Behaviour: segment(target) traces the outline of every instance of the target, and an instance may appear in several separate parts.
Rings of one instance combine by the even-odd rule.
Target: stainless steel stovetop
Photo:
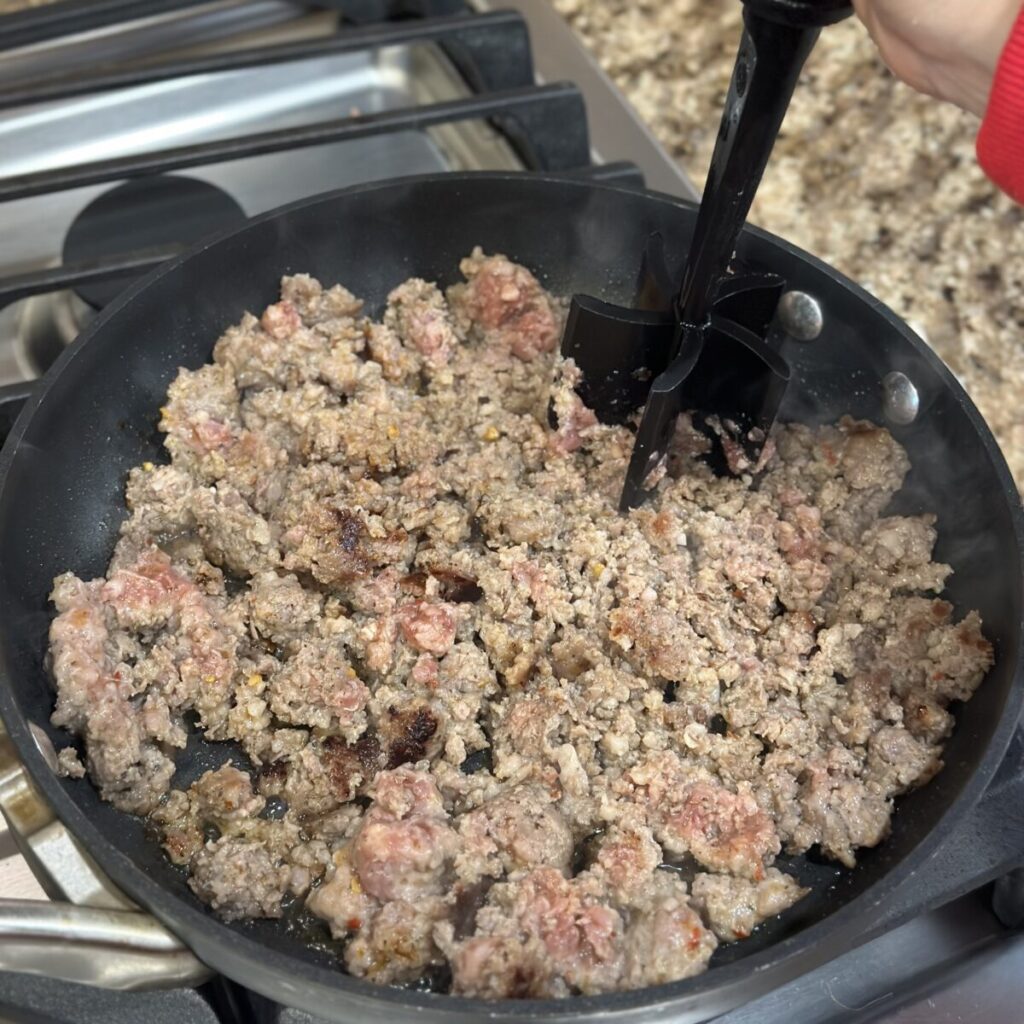
[[[117,62],[175,55],[180,59],[259,46],[318,45],[336,33],[336,13],[296,14],[296,5],[278,0],[221,0],[199,7],[55,40],[0,55],[0,178],[8,179],[140,154],[309,125],[351,115],[376,115],[462,99],[474,92],[438,46],[394,45],[216,73],[194,74],[119,89],[10,108],[3,91],[17,82]],[[471,120],[419,130],[411,128],[257,156],[210,162],[176,172],[220,187],[252,215],[318,192],[387,177],[455,169],[523,169],[524,159],[501,133],[481,121]],[[537,81],[575,80],[589,111],[594,162],[626,158],[643,171],[649,186],[693,198],[693,186],[632,113],[545,0],[499,3],[477,0],[478,11],[519,9],[530,21]],[[13,302],[0,309],[0,385],[36,378],[88,320],[92,312],[71,290],[60,289]],[[60,265],[67,228],[84,206],[111,187],[112,180],[4,202],[0,249],[0,278]]]
[[[69,1],[92,24],[72,23],[75,33],[9,17],[7,9],[32,6],[24,0],[0,0],[0,434],[18,399],[96,312],[81,284],[119,261],[64,253],[67,232],[83,208],[122,180],[148,171],[149,154],[192,147],[175,173],[215,185],[251,215],[311,194],[368,180],[450,169],[554,169],[614,178],[693,198],[693,185],[637,118],[545,0],[480,0],[418,4],[455,18],[434,33],[409,20],[374,28],[376,11],[417,6],[416,1],[361,0],[312,6],[342,9],[370,20],[365,27],[341,26],[336,10],[308,10],[284,0],[169,0],[119,4],[139,18],[109,22],[89,14],[84,0]],[[277,1007],[214,977],[153,920],[137,911],[93,869],[46,807],[39,803],[0,732],[0,805],[13,828],[0,828],[0,1021],[126,1022],[316,1024],[305,1014]],[[1024,940],[1012,927],[1024,921],[1024,901],[1017,880],[998,881],[1000,918],[993,910],[993,880],[1024,860],[1024,743],[1020,740],[1013,760],[962,835],[954,836],[900,906],[880,908],[875,936],[851,937],[852,952],[750,1006],[720,1017],[722,1024],[865,1022],[949,1024],[983,1019],[992,1024],[1024,1021]],[[576,148],[544,138],[543,116],[562,117],[569,109]],[[475,81],[460,60],[460,44],[487,59],[493,80]],[[165,252],[145,251],[120,262],[144,268]],[[497,93],[508,97],[513,125],[495,105],[481,107]],[[252,153],[256,136],[275,139],[277,151]],[[529,84],[513,65],[525,46]],[[444,107],[450,118],[408,117]],[[376,119],[390,130],[351,131]],[[104,88],[88,89],[75,82],[83,74]],[[117,74],[127,74],[132,83],[115,88]],[[181,74],[160,72],[169,60]]]

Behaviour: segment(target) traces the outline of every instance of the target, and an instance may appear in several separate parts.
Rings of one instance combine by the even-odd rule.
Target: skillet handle
[[[194,986],[211,978],[213,973],[151,916],[139,911],[120,911],[78,906],[64,902],[0,899],[0,971],[19,972],[115,990],[141,990]]]
[[[0,899],[0,970],[32,974],[113,989],[132,990],[192,986],[209,979],[213,973],[158,921],[132,904],[85,854],[32,785],[13,745],[0,723],[0,808],[14,839],[37,879],[53,901]],[[56,768],[53,749],[44,733],[33,726],[33,734],[46,759]]]

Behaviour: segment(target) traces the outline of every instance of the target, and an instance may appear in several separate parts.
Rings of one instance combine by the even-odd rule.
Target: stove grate
[[[390,132],[417,130],[470,120],[493,120],[509,138],[530,170],[564,171],[588,165],[590,154],[583,98],[573,83],[557,83],[479,94],[417,107],[410,107],[194,144],[0,179],[0,203],[76,188],[214,163],[351,140]]]
[[[600,171],[592,166],[586,110],[579,88],[570,83],[535,85],[529,30],[522,15],[514,11],[450,14],[464,4],[439,0],[363,0],[357,3],[313,4],[339,7],[351,22],[324,39],[245,48],[196,57],[181,57],[143,65],[102,66],[85,74],[54,74],[23,80],[0,89],[0,111],[158,83],[190,76],[209,75],[334,56],[377,52],[385,48],[432,44],[439,47],[469,87],[469,96],[220,139],[0,178],[0,203],[241,159],[400,132],[418,131],[470,121],[487,122],[504,137],[528,171],[592,173],[603,180],[644,182],[633,165],[615,163]],[[0,18],[0,50],[109,25],[116,21],[193,7],[195,0],[59,0],[53,3]],[[126,251],[87,262],[18,273],[0,279],[0,308],[30,296],[97,282],[127,280],[149,270],[181,250],[177,245],[141,251]],[[430,15],[406,20],[382,20],[416,13]]]
[[[55,2],[4,15],[0,20],[0,51],[33,45],[77,33],[100,29],[125,21],[179,11],[207,4],[210,0],[59,0]]]
[[[95,93],[156,83],[187,76],[228,72],[270,65],[347,54],[393,46],[435,43],[440,45],[475,92],[522,88],[534,84],[534,73],[528,28],[522,16],[513,10],[417,19],[350,27],[324,39],[247,48],[208,56],[191,57],[93,73],[49,75],[19,82],[0,91],[0,109],[71,98]],[[2,19],[0,19],[0,51],[3,47]]]

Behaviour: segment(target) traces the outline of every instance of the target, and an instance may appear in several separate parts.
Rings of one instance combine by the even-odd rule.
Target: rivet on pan
[[[51,770],[56,771],[58,766],[56,754],[53,744],[42,728],[35,723],[29,723],[29,728],[35,742],[40,752],[43,756]]]
[[[804,292],[794,290],[784,293],[780,298],[777,311],[780,324],[789,335],[796,340],[807,342],[815,340],[820,334],[823,326],[823,314],[819,302],[812,296]]]
[[[919,411],[919,397],[916,387],[905,374],[899,371],[891,371],[882,380],[882,404],[883,414],[889,422],[895,425],[908,425],[914,421]]]

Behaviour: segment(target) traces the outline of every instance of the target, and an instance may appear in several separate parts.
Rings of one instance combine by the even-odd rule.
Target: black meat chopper
[[[744,28],[681,286],[673,298],[660,235],[651,236],[644,254],[634,307],[623,307],[581,294],[572,298],[561,349],[581,369],[580,396],[603,422],[626,422],[646,401],[620,501],[623,512],[643,502],[645,481],[666,453],[680,411],[693,408],[696,423],[719,437],[726,464],[732,471],[755,468],[789,382],[789,366],[766,339],[785,282],[776,274],[729,273],[735,245],[759,184],[801,70],[823,26],[845,18],[852,10],[846,0],[744,0]]]

